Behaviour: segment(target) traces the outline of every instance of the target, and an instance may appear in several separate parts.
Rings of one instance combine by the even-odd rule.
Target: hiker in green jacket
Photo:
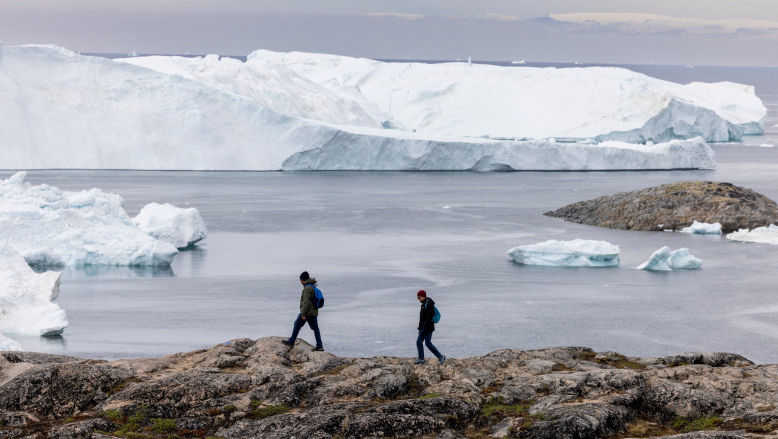
[[[311,278],[306,270],[305,271],[300,274],[300,282],[303,286],[300,302],[300,311],[294,323],[293,331],[291,337],[287,340],[281,342],[287,345],[293,347],[300,330],[307,322],[310,327],[314,332],[316,344],[314,351],[324,351],[317,319],[319,310],[317,309],[313,302],[315,295],[314,285],[316,284],[315,278]]]

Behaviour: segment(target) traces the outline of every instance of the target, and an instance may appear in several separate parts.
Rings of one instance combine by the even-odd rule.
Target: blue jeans
[[[288,341],[293,344],[298,336],[300,329],[305,325],[306,321],[310,327],[314,332],[316,343],[316,348],[322,348],[323,346],[320,332],[317,321],[317,317],[311,316],[306,316],[305,320],[302,319],[302,315],[298,313],[298,316],[294,323],[293,331],[291,336]]]
[[[418,357],[420,359],[424,359],[424,353],[423,342],[427,347],[437,358],[441,358],[441,354],[431,342],[431,339],[433,331],[427,331],[419,330],[416,345],[417,343]]]

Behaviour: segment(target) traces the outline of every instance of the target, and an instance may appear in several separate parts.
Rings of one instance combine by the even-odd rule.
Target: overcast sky
[[[450,59],[471,57],[476,60],[525,60],[532,61],[739,65],[778,65],[778,0],[458,0],[436,1],[414,0],[132,0],[0,0],[0,39],[7,44],[52,43],[83,52],[130,53],[210,53],[244,55],[255,49],[314,51],[378,58],[417,59]]]

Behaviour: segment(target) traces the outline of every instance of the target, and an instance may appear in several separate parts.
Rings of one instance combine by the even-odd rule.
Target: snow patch
[[[119,195],[105,192],[95,188],[77,192],[64,191],[49,185],[34,185],[25,181],[26,173],[20,172],[7,179],[0,181],[0,238],[21,254],[29,264],[45,266],[124,265],[169,265],[178,251],[169,243],[157,240],[138,229],[123,209],[123,200]]]
[[[150,203],[143,207],[138,215],[132,221],[143,231],[155,238],[171,244],[177,248],[182,249],[193,245],[207,237],[207,228],[197,208],[179,208],[169,204]]]
[[[665,246],[655,251],[647,261],[637,267],[637,269],[653,271],[671,271],[697,269],[701,268],[702,264],[702,260],[690,254],[688,248],[682,248],[672,251],[669,247]]]
[[[681,233],[702,234],[722,234],[721,224],[719,222],[713,223],[707,223],[699,222],[695,220],[691,226],[685,227],[681,229]]]
[[[8,245],[0,244],[0,316],[0,334],[7,336],[21,335],[25,336],[59,335],[68,325],[65,313],[57,304],[53,303],[59,292],[59,285],[61,272],[50,271],[42,273],[35,273],[29,266],[21,255]],[[0,339],[0,344],[13,345]]]
[[[619,246],[603,241],[574,239],[569,241],[550,240],[535,244],[519,246],[509,250],[508,254],[513,261],[520,264],[531,265],[577,267],[610,267],[619,265]]]
[[[726,238],[730,240],[743,242],[762,243],[778,245],[778,226],[771,224],[768,226],[758,227],[750,230],[746,229],[739,229],[738,231],[727,234]]]

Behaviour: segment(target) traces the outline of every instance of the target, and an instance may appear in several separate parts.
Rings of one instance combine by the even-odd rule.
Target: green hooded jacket
[[[313,285],[317,284],[315,278],[311,278],[306,281],[301,294],[300,305],[300,314],[307,317],[308,316],[317,317],[319,312],[318,308],[313,306],[312,299],[316,296]]]

